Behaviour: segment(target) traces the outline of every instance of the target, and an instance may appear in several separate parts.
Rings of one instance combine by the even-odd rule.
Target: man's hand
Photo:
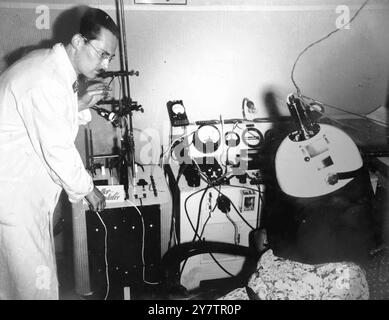
[[[78,101],[78,110],[81,111],[89,108],[93,106],[99,101],[102,99],[106,99],[111,92],[111,89],[106,84],[102,83],[95,83],[93,84],[88,86],[81,96],[79,96]]]
[[[94,188],[89,194],[85,196],[85,198],[88,203],[91,210],[99,212],[104,210],[106,205],[106,202],[105,197],[98,188],[94,187]]]

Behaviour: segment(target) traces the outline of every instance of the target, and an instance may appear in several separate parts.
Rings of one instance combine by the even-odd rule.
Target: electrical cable
[[[101,222],[104,228],[105,233],[104,238],[104,251],[105,265],[106,283],[107,286],[105,295],[104,300],[108,300],[107,299],[109,292],[110,288],[109,273],[108,269],[109,270],[107,254],[107,238],[108,234],[106,225],[100,215],[98,211],[94,211],[95,214],[97,215]]]
[[[222,158],[224,153],[225,147],[225,141],[224,126],[224,122],[221,114],[220,114],[221,132],[221,140],[222,150],[219,157],[219,162],[223,164]],[[227,171],[227,166],[226,164],[224,165],[225,169],[225,174]],[[216,151],[215,149],[214,151]]]
[[[187,203],[188,202],[190,198],[199,193],[205,190],[206,192],[208,188],[209,189],[208,185],[207,187],[201,189],[196,191],[187,197],[184,202],[184,208],[187,219],[191,226],[194,233],[196,234],[196,230],[191,220],[188,212]]]
[[[218,266],[221,269],[228,275],[231,277],[235,276],[234,275],[224,268],[211,252],[209,252],[210,255],[214,261]]]
[[[175,225],[176,221],[173,213],[172,216],[170,226],[169,238],[168,247],[168,251],[171,247],[172,249],[172,243],[173,241],[173,245],[177,245],[176,238],[176,232]]]
[[[238,236],[239,234],[238,228],[236,224],[230,216],[228,212],[225,213],[225,214],[228,220],[230,221],[234,228],[234,244],[236,244],[236,246],[239,242]]]
[[[187,197],[184,202],[184,207],[185,213],[194,233],[194,237],[195,237],[197,233],[195,228],[191,220],[188,212],[187,205],[188,200],[196,194],[201,192],[205,190],[205,192],[207,191],[208,187],[198,190]],[[180,270],[180,275],[181,275],[183,271],[185,266],[188,259],[186,259],[183,263],[183,264]],[[200,239],[201,241],[201,238]]]
[[[257,222],[256,226],[257,230],[259,228],[261,224],[260,222],[262,214],[261,214],[263,209],[265,205],[264,199],[262,196],[262,195],[264,192],[265,191],[261,191],[261,188],[265,189],[266,187],[265,185],[261,184],[259,185],[257,185],[259,196],[259,202],[257,208]]]
[[[229,157],[228,153],[229,153],[230,146],[227,146],[226,155],[226,160],[223,165],[222,156],[223,152],[224,154],[224,150],[226,143],[226,138],[223,134],[223,151],[220,157],[220,160],[225,169],[225,174],[227,173],[229,161]],[[235,122],[231,131],[232,132],[234,132],[235,124],[238,122]]]
[[[220,187],[218,191],[216,188],[216,187],[211,184],[210,185],[208,180],[208,185],[207,188],[211,187],[217,191],[220,196],[220,194],[222,195],[228,199],[235,210],[239,216],[246,225],[253,230],[255,230],[254,229],[240,213],[239,211],[230,199],[229,197],[228,197],[220,191],[221,187],[222,186],[218,186]],[[210,256],[219,267],[220,268],[227,274],[232,277],[235,276],[232,274],[221,265],[220,262],[218,262],[214,255],[210,252],[209,251]],[[182,274],[183,269],[182,267],[181,272]],[[203,180],[207,181],[203,177]],[[202,241],[201,238],[200,241]],[[235,231],[236,233],[236,228]]]
[[[365,7],[369,0],[366,0],[360,7],[349,21],[340,28],[337,28],[318,40],[310,44],[302,50],[296,59],[293,65],[293,67],[291,73],[291,79],[297,91],[297,94],[300,98],[301,94],[301,91],[294,79],[294,71],[297,64],[297,63],[303,54],[309,49],[315,45],[323,41],[328,38],[333,34],[339,31],[351,23],[357,16],[364,7]]]
[[[208,223],[209,217],[204,224],[202,231],[200,235],[198,233],[198,228],[200,219],[201,211],[201,205],[206,192],[209,188],[213,188],[217,191],[219,195],[221,194],[225,196],[229,200],[232,205],[234,209],[242,220],[250,229],[254,230],[254,227],[241,215],[239,211],[229,198],[222,193],[220,189],[221,189],[221,185],[219,185],[219,190],[217,190],[213,183],[208,179],[208,177],[203,174],[201,169],[196,160],[192,159],[193,162],[198,169],[199,173],[201,179],[207,183],[207,187],[197,191],[193,193],[185,199],[184,205],[185,213],[194,233],[193,240],[191,241],[195,241],[196,237],[199,238],[199,241],[203,241],[201,238],[203,233],[205,229],[205,225]],[[188,200],[193,196],[202,191],[204,191],[199,205],[199,209],[196,228],[194,226],[189,215],[187,207]],[[215,257],[210,251],[209,253],[216,264],[227,274],[232,277],[233,275],[220,264]],[[254,188],[242,187],[244,188],[252,190],[259,193],[261,200],[263,199],[260,190],[252,189]],[[180,271],[180,275],[181,275],[188,260],[187,258],[183,263]],[[234,238],[236,244],[236,225],[233,224],[235,232],[235,236]],[[239,186],[232,186],[235,187],[241,187]]]
[[[205,188],[213,188],[218,191],[218,193],[223,195],[230,200],[231,203],[233,207],[242,220],[248,226],[252,229],[254,229],[240,213],[239,211],[230,199],[226,196],[219,190],[217,190],[213,184],[205,177],[201,174],[200,175],[200,177],[207,183],[207,187]],[[229,186],[238,188],[242,188],[252,190],[259,193],[262,201],[263,199],[260,192],[260,191],[256,189],[243,186],[241,186],[229,185]],[[196,232],[194,227],[190,220],[186,205],[188,198],[195,194],[193,194],[187,198],[184,203],[184,205],[185,211],[194,232]],[[197,165],[200,172],[201,173],[201,169],[200,168],[195,160],[193,160],[196,165]],[[201,191],[194,192],[197,193],[204,190],[204,189],[199,190]]]
[[[207,184],[208,185],[212,185],[212,183],[209,179],[202,171],[199,165],[195,159],[192,159],[193,164],[194,163],[198,170],[200,176]]]
[[[164,157],[173,147],[176,142],[180,142],[176,145],[178,145],[181,143],[183,143],[185,137],[187,137],[195,133],[195,132],[199,130],[197,129],[190,132],[191,133],[186,133],[180,136],[171,142],[168,148],[165,152],[161,153],[160,158],[161,161],[162,159],[162,163],[165,163]],[[193,143],[193,139],[190,143],[184,146],[183,147],[183,148],[187,148],[188,147]],[[174,158],[173,160],[175,160]]]
[[[221,265],[221,264],[211,252],[208,252],[208,253],[216,264],[217,264],[219,268],[225,272],[225,273],[231,277],[235,276],[231,273]],[[234,227],[234,241],[236,245],[237,230],[237,226],[236,225],[228,215],[227,213],[226,215],[227,217]],[[216,202],[214,209],[216,208],[217,204],[217,199]],[[218,191],[220,195],[220,187]],[[200,205],[199,210],[201,207],[201,202]],[[230,202],[232,201],[230,200],[229,200]],[[202,241],[201,238],[200,241]],[[199,218],[200,220],[200,217]]]
[[[107,86],[110,86],[113,81],[115,78],[113,75],[111,79],[108,83]]]
[[[179,171],[177,175],[176,180],[177,186],[181,177],[188,165],[186,164],[184,164],[180,166]]]
[[[200,235],[200,237],[201,239],[205,230],[205,228],[208,222],[211,217],[211,215],[215,210],[217,206],[217,201],[215,201],[215,203],[214,207],[210,211],[208,217],[204,223],[203,226],[202,231]],[[220,184],[219,188],[219,192],[220,192],[221,186]]]
[[[177,213],[177,211],[175,207],[175,203],[173,200],[172,206],[172,210],[169,235],[168,248],[167,247],[168,251],[172,246],[172,239],[174,234],[174,244],[177,244],[176,240],[177,238],[175,233],[176,233],[175,223],[176,224],[175,216]],[[169,176],[165,171],[165,173],[163,176],[165,180],[167,186],[171,186],[170,185]],[[170,195],[171,199],[174,199],[171,188],[169,187],[168,187],[168,191]]]
[[[260,193],[264,193],[257,190],[259,189],[250,188],[250,187],[235,185],[230,185],[232,184],[228,185],[229,187],[238,188],[250,190]]]
[[[247,100],[247,98],[244,98],[242,101],[242,116],[244,120],[248,120],[245,112],[245,104]]]
[[[200,224],[201,216],[201,211],[202,203],[204,199],[205,195],[209,188],[207,187],[202,194],[200,199],[198,211],[196,227],[194,231],[194,236],[192,240],[192,242],[194,242],[196,238],[196,236],[198,237],[200,241],[202,240],[199,234],[198,233],[199,228]]]
[[[184,149],[190,147],[193,143],[193,141],[189,142],[187,145],[183,145],[182,149]],[[177,159],[177,156],[173,155],[175,156],[172,156],[172,160],[176,162],[181,162],[181,159]]]
[[[205,228],[207,224],[211,217],[211,211],[210,211],[208,216],[206,220],[203,225],[202,230],[200,234],[200,238],[202,238],[203,234],[204,234]]]
[[[194,241],[196,237],[196,235],[199,239],[199,241],[203,241],[199,235],[198,234],[198,227],[195,228],[189,216],[187,208],[187,202],[191,197],[200,192],[204,191],[203,196],[202,194],[202,199],[200,200],[199,211],[201,214],[201,203],[204,196],[209,188],[209,186],[206,186],[208,187],[198,190],[187,197],[184,203],[184,207],[186,215],[194,233],[194,237],[192,241]],[[209,252],[210,255],[216,264],[226,273],[231,276],[233,276],[233,274],[232,274],[225,269],[217,260],[213,254]],[[189,259],[185,259],[179,273],[181,277],[181,275],[183,271],[188,260]],[[198,216],[198,220],[199,222],[199,218]]]
[[[255,228],[251,226],[251,224],[247,222],[247,221],[241,214],[229,197],[224,194],[224,193],[220,191],[219,194],[220,194],[227,198],[230,202],[236,212],[242,220],[247,226],[253,230],[255,229]],[[216,189],[213,185],[212,188]],[[254,188],[253,190],[255,190]],[[256,191],[258,191],[257,189]]]
[[[219,189],[218,192],[220,194],[227,198],[237,213],[244,222],[253,230],[255,229],[244,219],[244,218],[237,209],[231,200],[224,194]],[[212,258],[217,265],[227,274],[232,277],[235,276],[232,274],[223,267],[217,260],[212,253],[209,253]],[[227,217],[233,225],[234,227],[235,235],[234,240],[236,245],[237,239],[237,226],[229,216],[230,215],[226,214]],[[213,185],[212,188],[216,189]]]
[[[225,169],[227,173],[227,167],[229,163],[229,151],[231,147],[229,146],[228,145],[226,152],[226,154]],[[234,124],[232,129],[231,132],[234,133],[234,130],[238,127],[239,123],[239,122],[236,121]]]
[[[136,165],[140,167],[141,167],[142,171],[145,172],[144,165],[140,164],[139,162],[135,162]]]
[[[175,215],[179,214],[179,210],[177,210],[176,205],[176,201],[173,200],[172,207],[172,211],[170,225],[169,238],[168,247],[168,251],[172,246],[172,241],[174,246],[178,244],[177,232],[176,227],[176,220]],[[164,176],[167,186],[170,186],[170,182],[167,180],[168,176],[166,173]],[[171,189],[170,187],[168,188],[171,198],[174,199],[174,197]]]
[[[145,272],[146,266],[144,254],[145,246],[145,226],[143,216],[141,212],[137,206],[134,203],[127,199],[126,201],[131,204],[135,208],[139,215],[141,220],[142,228],[142,244],[141,248],[142,268],[142,272],[143,282],[147,284],[153,285],[157,285],[160,283],[156,282],[150,282],[146,280],[145,276]]]
[[[301,98],[305,99],[310,100],[314,103],[321,105],[325,105],[325,106],[336,110],[339,111],[359,117],[366,120],[370,122],[373,122],[382,125],[386,127],[388,126],[386,122],[375,119],[370,118],[361,114],[342,109],[342,108],[327,104],[327,103],[320,102],[312,98],[308,97],[304,95],[301,95]],[[323,116],[328,118],[335,122],[342,124],[341,122],[326,114],[322,111],[318,110],[314,110],[319,113]],[[351,126],[347,126],[356,130],[360,130],[360,128],[356,128]],[[379,107],[375,108],[378,109]]]
[[[313,109],[312,108],[312,104],[317,104],[321,106],[324,106],[332,108],[336,110],[344,112],[344,113],[353,115],[366,120],[368,122],[372,123],[376,123],[385,127],[389,127],[388,126],[385,122],[377,120],[378,119],[372,119],[366,116],[356,113],[348,111],[338,107],[326,104],[327,103],[320,102],[312,98],[308,97],[304,95],[301,95],[301,101],[305,104],[309,104],[305,107]],[[344,122],[335,118],[335,117],[331,116],[324,112],[315,108],[314,111],[320,114],[325,118],[327,118],[334,123],[338,124],[341,128],[346,128],[359,132],[361,127],[357,127]],[[358,138],[358,136],[355,136],[352,138],[363,143],[363,139]],[[310,100],[311,102],[312,103],[308,103],[304,100]]]

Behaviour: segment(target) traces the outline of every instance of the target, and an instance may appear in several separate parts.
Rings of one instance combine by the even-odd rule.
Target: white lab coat
[[[52,49],[38,50],[31,53],[3,73],[0,78],[0,299],[58,299],[58,284],[56,270],[52,220],[53,213],[61,190],[65,190],[71,202],[78,202],[93,189],[93,182],[86,170],[74,143],[78,130],[78,126],[90,120],[90,111],[78,112],[77,94],[72,90],[72,85],[76,79],[76,74],[62,44],[56,44]]]

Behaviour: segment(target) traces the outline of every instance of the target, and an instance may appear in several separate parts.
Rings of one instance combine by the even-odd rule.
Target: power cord
[[[312,47],[328,38],[335,33],[339,31],[345,27],[351,24],[351,23],[357,16],[364,7],[365,7],[369,0],[366,0],[356,12],[353,16],[348,23],[344,24],[341,28],[337,28],[318,40],[310,44],[300,52],[293,65],[293,67],[291,73],[291,79],[297,91],[297,95],[300,97],[301,95],[301,91],[294,79],[294,71],[297,64],[302,55]]]
[[[135,208],[139,215],[141,219],[142,227],[142,247],[141,251],[142,265],[142,272],[143,282],[147,284],[153,285],[157,285],[160,283],[156,282],[150,282],[145,279],[145,269],[146,267],[144,255],[145,245],[145,226],[143,217],[141,212],[137,206],[134,203],[127,199],[126,201],[131,204]]]
[[[98,211],[94,211],[94,212],[100,220],[104,228],[105,233],[104,238],[104,251],[105,265],[106,281],[107,285],[106,292],[104,299],[106,301],[109,293],[110,287],[109,274],[108,270],[109,270],[107,254],[107,234],[108,236],[107,228],[105,224]]]

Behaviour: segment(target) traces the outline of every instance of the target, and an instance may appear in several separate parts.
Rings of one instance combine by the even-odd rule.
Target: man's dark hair
[[[81,18],[80,29],[80,34],[84,36],[86,39],[91,40],[97,39],[100,33],[102,27],[112,32],[119,40],[120,35],[119,29],[115,23],[112,19],[107,13],[102,10],[95,8],[88,8]]]

